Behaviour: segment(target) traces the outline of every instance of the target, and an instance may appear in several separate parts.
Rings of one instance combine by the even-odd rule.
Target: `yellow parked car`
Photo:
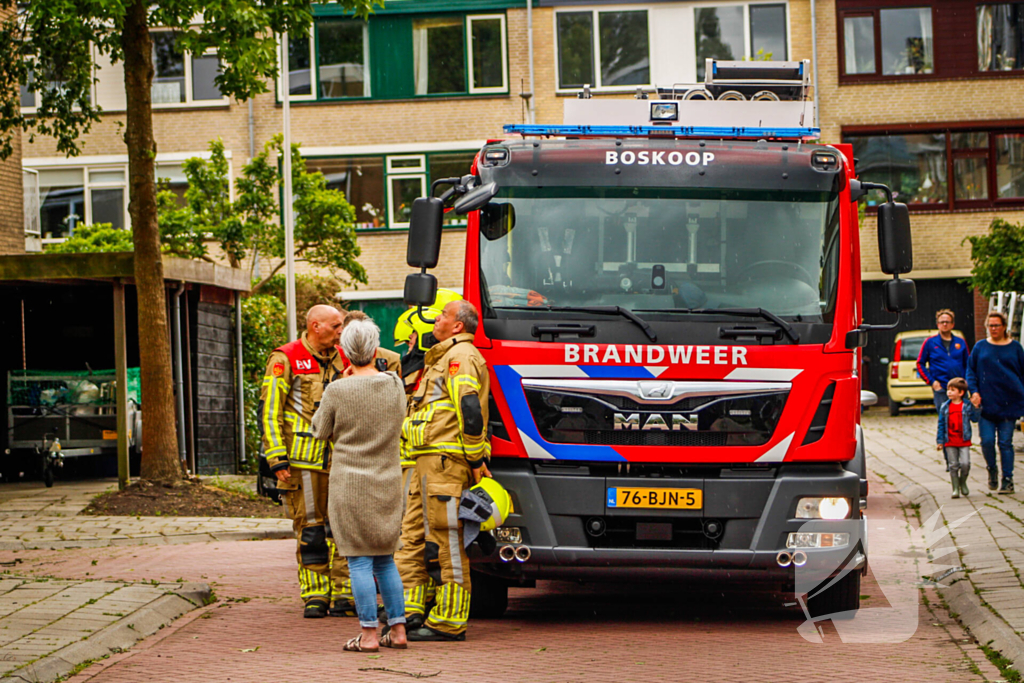
[[[934,398],[933,389],[920,378],[916,364],[922,345],[926,339],[937,334],[938,330],[915,330],[900,333],[896,335],[892,357],[889,363],[889,370],[887,382],[887,390],[889,402],[889,414],[896,417],[900,408],[918,405],[932,405]],[[953,335],[963,339],[963,332],[954,329]]]

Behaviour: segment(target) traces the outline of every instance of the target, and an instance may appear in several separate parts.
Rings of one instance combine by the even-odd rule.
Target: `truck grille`
[[[722,446],[727,445],[728,437],[727,433],[672,432],[601,431],[587,431],[581,433],[585,438],[585,443],[589,445],[657,446]]]

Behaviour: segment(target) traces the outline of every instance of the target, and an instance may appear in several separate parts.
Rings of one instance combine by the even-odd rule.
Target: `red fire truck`
[[[793,585],[796,571],[820,572],[821,587],[809,601],[811,613],[824,614],[857,608],[867,556],[862,510],[867,492],[860,424],[860,351],[872,326],[862,325],[858,198],[869,191],[885,191],[889,199],[877,212],[881,267],[894,277],[884,285],[886,309],[898,315],[915,307],[914,282],[899,277],[912,267],[908,212],[883,186],[858,181],[849,145],[818,145],[804,62],[708,62],[708,82],[688,91],[637,92],[636,99],[567,101],[564,125],[507,126],[505,139],[488,142],[465,177],[434,181],[442,196],[416,200],[407,250],[409,265],[422,269],[406,280],[406,302],[429,306],[438,284],[426,270],[437,265],[443,210],[468,215],[464,293],[483,316],[475,338],[492,372],[489,412],[493,474],[513,495],[514,513],[496,533],[497,547],[491,555],[474,557],[473,611],[494,616],[505,609],[508,585],[548,578],[596,580],[651,574],[670,578],[713,576]]]

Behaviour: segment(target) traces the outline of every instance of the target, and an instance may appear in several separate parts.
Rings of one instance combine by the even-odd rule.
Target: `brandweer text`
[[[672,346],[642,345],[607,345],[602,352],[598,344],[565,344],[564,363],[603,364],[658,364],[667,360],[670,364],[747,365],[746,355],[747,348],[739,346],[703,346],[681,345]]]

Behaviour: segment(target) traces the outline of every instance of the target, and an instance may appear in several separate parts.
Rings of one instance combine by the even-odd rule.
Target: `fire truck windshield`
[[[503,189],[480,213],[482,296],[495,309],[565,306],[615,305],[635,311],[668,311],[675,309],[762,308],[779,316],[807,322],[831,322],[835,302],[839,253],[839,205],[837,195],[827,192],[766,192],[661,188],[517,187]]]

